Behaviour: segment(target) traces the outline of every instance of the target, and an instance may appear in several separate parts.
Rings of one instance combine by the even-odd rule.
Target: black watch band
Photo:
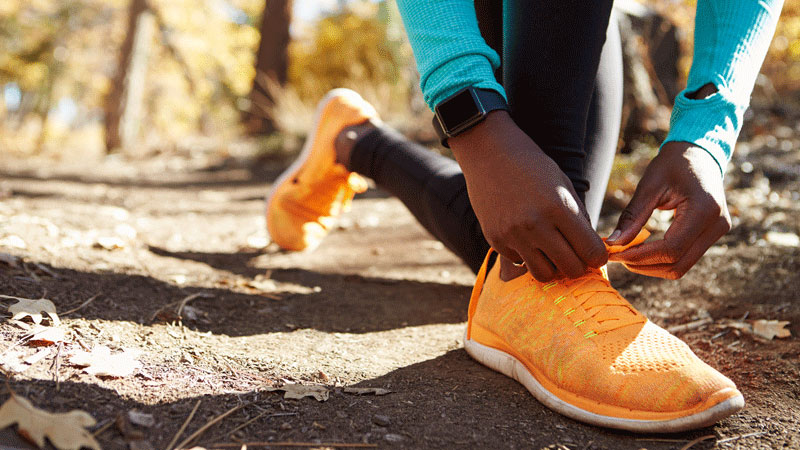
[[[435,114],[433,120],[433,125],[441,141],[442,145],[449,148],[446,140],[469,129],[484,120],[488,113],[495,110],[508,110],[508,106],[503,96],[495,90],[468,87],[457,92],[441,102],[435,108]]]

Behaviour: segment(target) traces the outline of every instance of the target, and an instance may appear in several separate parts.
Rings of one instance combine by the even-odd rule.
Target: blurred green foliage
[[[103,102],[116,69],[118,49],[124,37],[128,0],[1,0],[0,5],[0,148],[24,154],[41,151],[59,155],[65,148],[100,149],[102,142]],[[257,28],[265,0],[152,0],[148,2],[159,18],[159,28],[152,41],[144,98],[145,118],[141,140],[143,147],[168,149],[191,136],[211,137],[222,143],[239,136],[240,113],[254,78],[254,54],[259,38]],[[432,133],[427,119],[431,116],[421,99],[413,58],[393,2],[353,1],[340,3],[340,8],[311,23],[293,23],[288,85],[279,89],[275,113],[284,124],[295,118],[293,127],[283,127],[299,134],[307,125],[308,112],[327,89],[343,86],[354,88],[377,106],[383,117],[413,137],[423,139]],[[763,71],[782,100],[800,101],[800,1],[788,0]],[[688,70],[693,12],[692,0],[644,0],[684,29],[686,55],[683,67]]]

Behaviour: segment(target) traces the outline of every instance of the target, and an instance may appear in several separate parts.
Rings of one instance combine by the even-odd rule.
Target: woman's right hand
[[[602,240],[593,229],[584,208],[578,199],[571,182],[552,159],[517,126],[506,111],[492,111],[480,124],[449,140],[449,144],[464,173],[470,200],[488,243],[502,256],[515,263],[523,261],[531,274],[541,283],[563,277],[577,278],[583,275],[588,267],[598,268],[607,262],[608,255]]]

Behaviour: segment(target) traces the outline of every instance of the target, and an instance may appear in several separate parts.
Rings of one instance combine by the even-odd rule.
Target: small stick
[[[237,405],[224,413],[216,417],[211,420],[188,437],[175,447],[177,449],[181,449],[188,445],[194,439],[199,436],[209,428],[217,423],[229,415],[241,409],[244,405]]]
[[[269,447],[273,446],[294,447],[317,447],[362,448],[377,448],[377,444],[361,443],[322,443],[300,442],[244,442],[242,443],[223,443],[210,445],[213,448],[240,448],[244,446],[258,446]]]
[[[705,440],[711,439],[715,439],[717,437],[714,435],[706,435],[697,438],[689,442],[679,450],[687,450],[696,444]]]
[[[101,434],[114,425],[115,421],[113,420],[109,420],[109,421],[94,432],[91,434],[95,437],[99,436]]]
[[[269,413],[269,411],[265,411],[249,420],[243,424],[235,428],[226,434],[229,436],[235,432],[239,430],[244,428],[262,417]]]
[[[7,295],[4,295],[0,294],[0,298],[3,298],[23,301],[34,301],[38,299],[23,298],[14,296]]]
[[[188,302],[200,297],[208,297],[208,293],[199,292],[198,293],[192,294],[184,298],[181,302],[176,312],[177,316],[180,317],[183,309],[186,305]]]
[[[732,441],[749,437],[759,436],[762,435],[767,434],[767,432],[755,432],[753,433],[745,434],[731,437],[716,441],[718,445],[719,444]]]
[[[51,363],[50,369],[53,370],[53,378],[56,383],[56,391],[58,391],[60,387],[59,370],[60,372],[60,357],[61,351],[63,347],[63,341],[58,343],[57,351],[52,364]]]
[[[190,422],[195,414],[200,405],[201,401],[199,399],[198,401],[178,431],[169,444],[166,446],[166,450],[171,450],[178,439]]]
[[[77,307],[65,312],[61,313],[61,316],[65,316],[72,313],[76,312],[80,310],[88,305],[101,295],[99,292],[98,294],[94,295]]]
[[[710,318],[702,319],[675,326],[669,327],[666,329],[671,333],[682,331],[686,331],[696,329],[711,323],[714,321]]]

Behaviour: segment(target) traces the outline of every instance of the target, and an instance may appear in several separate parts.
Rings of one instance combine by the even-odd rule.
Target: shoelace
[[[569,289],[569,293],[578,301],[578,305],[584,309],[593,319],[602,326],[593,333],[601,334],[632,325],[645,322],[645,318],[635,310],[631,304],[625,300],[603,275],[599,269],[588,272],[585,276],[578,279],[564,281],[563,285]]]

